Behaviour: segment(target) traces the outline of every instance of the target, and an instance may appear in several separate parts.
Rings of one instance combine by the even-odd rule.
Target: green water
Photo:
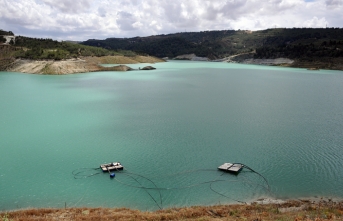
[[[62,207],[66,206],[119,207],[147,210],[178,206],[205,205],[253,200],[262,197],[285,198],[312,197],[343,197],[342,179],[343,173],[343,73],[338,71],[312,71],[297,69],[218,63],[174,61],[152,65],[158,69],[153,71],[102,72],[57,76],[47,76],[0,72],[0,210],[33,207]],[[119,161],[125,166],[125,172],[116,174],[116,179],[110,179],[109,175],[101,173],[82,179],[75,179],[72,173],[83,171],[82,175],[91,175],[100,171],[79,168],[97,168],[101,163]],[[270,186],[270,193],[263,179],[256,174],[245,170],[237,176],[221,173],[215,169],[224,162],[242,162],[266,177]],[[130,66],[136,68],[145,66],[140,64]],[[141,189],[142,185],[152,189]]]

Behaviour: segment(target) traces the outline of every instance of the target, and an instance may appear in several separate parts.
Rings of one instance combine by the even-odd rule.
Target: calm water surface
[[[0,210],[33,207],[49,207],[80,206],[128,207],[136,209],[149,210],[176,206],[205,205],[253,200],[262,197],[285,198],[312,197],[343,197],[343,73],[338,71],[312,71],[297,69],[219,63],[174,61],[165,63],[154,64],[156,71],[102,72],[57,76],[46,76],[4,72],[0,72]],[[224,162],[242,162],[266,177],[270,187],[268,191],[266,182],[256,174],[246,170],[236,176],[219,172],[215,169]],[[109,175],[94,169],[104,162],[120,161],[125,167],[125,172],[116,173],[116,179],[110,179]],[[145,66],[140,64],[130,66],[136,68]]]

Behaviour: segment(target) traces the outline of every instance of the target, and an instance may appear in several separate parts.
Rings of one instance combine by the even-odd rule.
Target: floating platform
[[[243,164],[235,163],[224,163],[224,164],[218,167],[218,169],[224,171],[237,174],[243,169]]]
[[[114,163],[102,164],[100,165],[100,169],[101,168],[103,172],[108,172],[120,170],[123,170],[124,167],[122,166],[120,162],[112,162]]]

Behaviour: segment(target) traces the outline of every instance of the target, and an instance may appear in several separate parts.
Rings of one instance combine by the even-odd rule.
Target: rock
[[[209,61],[209,58],[205,57],[196,57],[198,56],[194,57],[190,60],[195,61]]]
[[[151,66],[147,66],[140,69],[141,70],[154,70],[157,69]]]
[[[89,210],[85,210],[81,212],[83,213],[81,214],[85,215],[89,215],[90,211]]]
[[[194,54],[190,54],[180,55],[174,58],[174,60],[184,60],[199,61],[206,61],[210,60],[206,57],[198,57],[193,53]]]
[[[196,55],[194,54],[186,54],[184,55],[180,55],[174,58],[174,60],[190,60],[194,57],[196,57]]]
[[[104,67],[103,66],[102,71],[128,71],[133,70],[132,68],[125,65],[117,65],[119,66],[108,67]]]

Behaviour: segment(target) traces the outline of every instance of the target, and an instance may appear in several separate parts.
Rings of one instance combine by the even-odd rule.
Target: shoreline
[[[150,56],[137,56],[139,55],[131,57],[123,56],[113,56],[91,57],[84,57],[62,60],[58,61],[52,60],[39,60],[17,59],[11,62],[4,71],[46,75],[61,75],[82,73],[102,71],[127,71],[134,70],[126,64],[150,63],[152,64],[160,62],[166,62],[166,60]],[[285,58],[277,58],[275,59],[255,59],[231,60],[230,61],[224,60],[207,60],[207,62],[218,62],[244,64],[281,67],[298,68],[303,68],[311,71],[326,70],[343,70],[343,65],[335,67],[327,68],[325,63],[305,63]],[[101,66],[101,64],[118,64],[118,66],[108,67]],[[186,59],[182,60],[195,61],[199,60]]]
[[[306,69],[312,71],[324,70],[328,70],[343,71],[343,65],[340,61],[334,62],[335,64],[333,65],[326,62],[317,61],[311,62],[302,61],[289,59],[287,58],[276,58],[274,59],[246,59],[241,61],[237,61],[234,63],[247,64],[260,65],[271,66],[282,67],[297,68],[301,68]]]
[[[63,60],[59,61],[51,60],[39,60],[17,59],[12,62],[8,66],[4,71],[26,73],[33,74],[56,75],[60,75],[81,73],[101,71],[127,71],[132,69],[124,64],[145,63],[151,63],[164,62],[164,60],[157,58],[149,56],[135,56],[131,57],[119,56],[104,56],[102,57],[85,57],[70,59]],[[100,64],[118,64],[118,66],[107,68],[100,65]]]
[[[333,58],[330,60],[331,62],[319,60],[313,60],[309,61],[296,59],[292,59],[284,57],[268,58],[253,58],[252,55],[256,52],[254,51],[250,52],[232,55],[224,58],[212,60],[206,57],[198,57],[194,54],[187,54],[178,56],[171,60],[182,60],[197,61],[220,62],[228,63],[247,64],[268,66],[287,67],[298,68],[302,68],[310,70],[321,70],[319,69],[328,70],[338,70],[343,71],[343,59],[339,58]]]
[[[311,198],[307,199],[292,199],[288,200],[268,199],[262,199],[246,204],[234,204],[220,205],[183,207],[177,208],[173,207],[154,211],[143,211],[126,208],[105,208],[101,207],[95,208],[82,207],[70,208],[32,208],[4,211],[0,211],[0,217],[3,220],[10,220],[14,221],[19,220],[267,220],[343,220],[343,201],[340,199],[324,198]]]

